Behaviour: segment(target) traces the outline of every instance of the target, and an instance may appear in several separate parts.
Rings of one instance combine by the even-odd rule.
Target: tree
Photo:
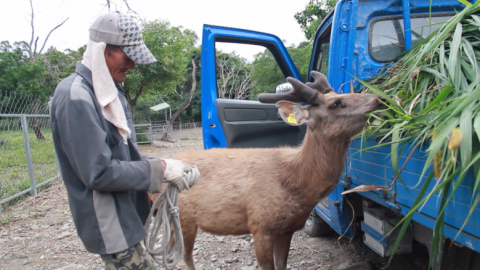
[[[125,95],[131,106],[132,112],[137,104],[138,99],[144,94],[173,93],[177,85],[181,85],[185,79],[184,74],[189,60],[189,56],[188,52],[192,49],[197,39],[196,34],[192,31],[187,29],[183,30],[182,27],[172,27],[169,22],[156,20],[143,23],[143,38],[145,43],[149,49],[156,58],[158,62],[147,65],[138,65],[127,75],[125,83]]]
[[[25,42],[16,42],[12,47],[7,40],[2,42],[0,48],[0,90],[7,91],[15,91],[28,92],[38,97],[42,100],[46,100],[49,90],[49,86],[46,82],[47,74],[57,74],[54,69],[52,73],[48,61],[44,61],[45,58],[40,59],[43,51],[52,32],[62,26],[68,19],[68,18],[56,26],[49,32],[42,45],[38,44],[39,37],[35,37],[34,10],[32,0],[30,0],[31,14],[31,18],[30,22],[31,26],[31,38],[29,43]],[[38,123],[36,117],[29,118],[29,124],[35,132],[37,139],[45,139],[41,131]],[[31,104],[31,114],[37,114],[40,106],[40,101]],[[58,84],[59,78],[55,80]]]
[[[219,98],[238,99],[245,99],[249,97],[250,91],[255,85],[256,81],[252,79],[252,67],[247,63],[246,59],[240,57],[235,52],[229,53],[231,54],[218,52],[216,61],[217,67],[217,76],[218,94]]]
[[[181,107],[186,101],[189,97],[188,92],[191,87],[193,83],[193,78],[191,75],[195,64],[195,81],[199,82],[201,78],[201,68],[200,63],[201,59],[201,45],[194,48],[190,51],[189,56],[190,61],[186,68],[185,75],[185,80],[182,85],[177,87],[174,94],[169,94],[167,98],[168,102],[171,104],[173,109]],[[200,89],[200,85],[196,83],[196,88],[191,98],[190,105],[184,110],[180,113],[179,118],[181,119],[180,122],[193,122],[197,121],[201,121],[201,110]]]
[[[35,61],[32,62],[28,54],[28,47],[26,42],[16,42],[12,45],[7,41],[0,42],[0,91],[7,92],[17,91],[31,95],[45,102],[52,95],[57,84],[64,78],[73,73],[77,61],[81,60],[84,49],[82,46],[78,51],[69,50],[65,53],[59,51],[52,47],[45,53],[37,56]]]
[[[138,13],[130,8],[130,7],[127,0],[125,0],[121,1],[124,3],[128,10],[128,12],[131,12],[138,16]],[[111,6],[114,5],[118,9],[117,5],[115,5],[117,4],[111,1],[113,0],[106,0],[106,6],[110,12],[111,8]]]
[[[79,58],[71,57],[76,53],[66,54],[60,52],[53,48],[50,48],[47,53],[36,56],[36,60],[32,61],[29,55],[27,42],[15,42],[12,47],[8,41],[4,41],[0,43],[0,91],[7,93],[10,92],[16,92],[23,93],[23,95],[13,95],[17,99],[10,101],[15,103],[20,102],[21,97],[29,96],[34,98],[35,102],[30,104],[28,108],[18,107],[11,111],[4,113],[15,113],[38,114],[41,107],[53,93],[54,90],[59,81],[70,74],[65,74],[65,70],[72,67]],[[29,119],[29,125],[34,131],[38,139],[45,139],[35,116]]]
[[[262,93],[275,92],[275,88],[277,85],[285,82],[285,77],[278,65],[274,57],[271,52],[266,48],[265,51],[257,54],[253,63],[252,78],[254,80],[257,82],[255,86],[252,90],[250,94],[250,99],[256,101],[258,94]]]
[[[35,39],[34,15],[34,10],[32,0],[30,0],[31,14],[31,38],[30,42],[28,44],[28,52],[29,58],[31,62],[35,62],[38,58],[38,57],[42,52],[48,40],[48,39],[52,33],[54,31],[63,25],[69,18],[65,19],[64,21],[57,25],[52,29],[50,31],[44,41],[42,46],[41,46],[39,51],[37,53],[37,47],[39,38],[38,35]]]
[[[326,16],[334,7],[338,0],[310,0],[308,4],[304,10],[295,14],[294,17],[301,26],[302,29],[305,34],[305,36],[308,40],[312,40],[315,36],[316,31],[322,21]]]
[[[30,16],[31,34],[30,42],[20,41],[22,42],[16,42],[12,45],[7,41],[0,42],[0,90],[8,92],[15,91],[27,93],[32,95],[38,98],[42,101],[46,101],[49,95],[51,95],[59,81],[68,74],[62,73],[68,66],[72,66],[72,62],[82,59],[77,57],[73,59],[70,56],[58,51],[51,46],[46,54],[42,54],[45,47],[51,34],[68,20],[68,18],[50,30],[43,43],[39,44],[39,37],[35,35],[35,26],[34,21],[35,15],[32,0],[29,0],[30,4],[31,12]],[[28,112],[34,114],[38,113],[33,105],[33,111]]]
[[[168,103],[173,111],[176,110],[186,103],[192,81],[191,76],[193,68],[192,59],[194,62],[196,67],[195,72],[195,80],[200,82],[201,70],[200,62],[201,50],[199,46],[192,49],[189,53],[189,57],[190,61],[185,70],[184,77],[185,78],[181,85],[175,86],[175,91],[166,93],[155,93],[155,92],[143,94],[139,99],[136,108],[135,106],[134,121],[136,123],[142,123],[158,121],[162,121],[165,116],[165,111],[161,111],[157,112],[150,110],[150,107],[164,102]],[[196,83],[196,87],[189,106],[184,110],[180,114],[176,119],[177,122],[180,117],[181,121],[192,121],[196,122],[201,120],[200,91],[200,85]]]
[[[250,100],[256,100],[259,93],[269,93],[275,92],[276,86],[285,82],[286,80],[285,76],[280,69],[275,59],[269,50],[266,49],[265,51],[257,54],[253,63],[252,80],[256,80],[256,84],[251,91],[250,96]],[[310,63],[310,56],[312,49],[312,42],[302,42],[296,47],[293,45],[287,47],[288,52],[304,81],[306,81]]]
[[[294,44],[288,47],[287,46],[287,50],[299,72],[300,72],[301,78],[305,81],[307,80],[310,63],[311,54],[312,50],[313,44],[312,42],[305,41],[300,43],[296,48]]]
[[[189,106],[193,96],[193,94],[196,88],[196,75],[195,70],[196,72],[196,66],[194,60],[191,61],[192,65],[192,72],[191,70],[192,76],[192,80],[190,90],[188,97],[186,101],[179,109],[175,111],[172,117],[168,122],[167,128],[163,135],[162,136],[161,140],[165,141],[169,141],[168,137],[168,133],[171,128],[173,124],[173,123],[178,115]]]
[[[43,75],[45,68],[40,61],[31,62],[28,56],[28,52],[25,42],[15,42],[12,47],[8,41],[2,41],[0,48],[0,90],[6,92],[16,91],[28,94],[33,95],[43,100],[47,99],[48,95],[52,91],[43,82]]]
[[[180,115],[184,117],[183,119],[192,119],[193,122],[201,122],[201,95],[200,86],[201,85],[197,84],[198,92],[196,89],[189,107]],[[190,52],[190,59],[193,60],[196,65],[196,73],[195,78],[198,83],[201,79],[201,44],[197,47],[193,48]],[[189,65],[187,68],[187,74],[191,73],[193,66]]]

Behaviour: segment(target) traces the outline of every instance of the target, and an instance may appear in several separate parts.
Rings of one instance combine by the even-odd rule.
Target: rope
[[[144,242],[146,249],[152,256],[152,257],[157,264],[162,265],[167,269],[174,269],[177,264],[182,258],[184,250],[184,242],[179,218],[178,197],[179,193],[185,189],[189,190],[192,185],[198,180],[200,175],[196,167],[189,172],[184,174],[182,180],[177,183],[173,182],[167,182],[166,188],[161,195],[157,197],[151,208],[150,212],[145,224],[145,229],[148,235]],[[161,247],[155,251],[155,242],[162,228],[163,228],[163,237]],[[173,231],[174,237],[174,242],[172,247],[169,251],[169,245],[171,237],[171,231]],[[151,227],[152,218],[158,206],[157,214],[153,219],[153,224]],[[164,257],[161,262],[159,257]]]

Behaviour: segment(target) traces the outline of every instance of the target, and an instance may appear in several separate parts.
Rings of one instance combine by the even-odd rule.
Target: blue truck
[[[352,82],[357,78],[372,78],[387,63],[438,28],[441,23],[430,25],[429,20],[435,23],[445,21],[465,6],[456,0],[340,0],[323,21],[317,30],[311,55],[309,71],[315,70],[327,75],[329,82],[336,92],[350,92]],[[364,243],[382,256],[390,256],[395,238],[395,233],[385,237],[404,215],[409,212],[424,180],[421,176],[425,161],[425,149],[417,149],[409,159],[401,174],[406,186],[396,181],[390,190],[364,192],[342,195],[344,191],[362,185],[376,185],[387,186],[391,184],[395,176],[389,155],[391,148],[386,146],[364,151],[359,150],[379,143],[372,137],[362,144],[360,139],[352,140],[345,169],[337,187],[315,207],[305,225],[305,231],[312,236],[320,236],[332,230],[347,237],[354,237],[356,226],[350,226],[352,219],[360,221]],[[276,147],[282,145],[298,145],[303,139],[305,128],[286,125],[278,116],[276,106],[253,101],[218,98],[216,66],[216,43],[231,43],[263,46],[272,54],[279,68],[285,77],[290,76],[303,81],[284,45],[278,37],[266,33],[208,25],[204,25],[201,56],[201,96],[204,148],[225,147],[233,148],[250,147]],[[449,204],[445,212],[444,243],[454,242],[444,260],[445,269],[480,269],[480,209],[478,208],[459,235],[455,238],[467,216],[471,199],[471,177],[466,177],[453,200]],[[430,247],[435,220],[437,219],[438,201],[434,195],[420,211],[414,214],[411,224],[400,244],[397,254],[411,252],[414,240]],[[400,165],[407,159],[406,154],[399,160]],[[308,76],[307,81],[313,80]]]

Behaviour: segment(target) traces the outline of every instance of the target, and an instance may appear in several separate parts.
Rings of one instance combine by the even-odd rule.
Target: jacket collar
[[[89,83],[91,88],[93,89],[93,86],[92,73],[90,69],[81,63],[81,61],[79,61],[78,63],[77,61],[75,72],[79,74],[82,77]]]
[[[125,95],[125,91],[122,84],[118,83],[115,82],[115,87],[116,85],[117,89],[119,92],[120,93],[123,95]]]

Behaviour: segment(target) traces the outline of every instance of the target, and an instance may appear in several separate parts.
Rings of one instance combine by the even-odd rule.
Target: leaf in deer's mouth
[[[369,123],[369,124],[373,126],[378,126],[383,122],[381,120],[377,119],[374,120]]]

